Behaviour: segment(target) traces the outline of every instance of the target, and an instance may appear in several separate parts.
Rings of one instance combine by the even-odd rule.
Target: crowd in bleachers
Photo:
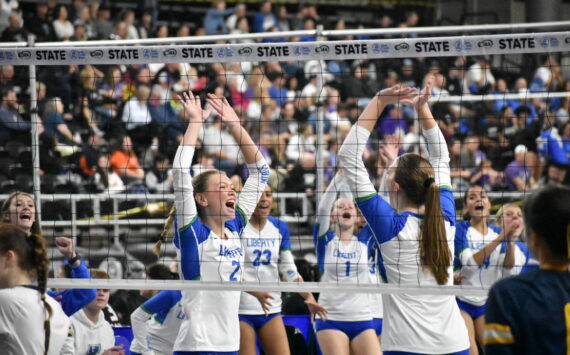
[[[568,91],[570,82],[559,56],[548,56],[530,71],[515,73],[491,67],[492,58],[392,59],[372,60],[202,64],[181,63],[109,66],[53,66],[37,68],[38,111],[40,118],[40,167],[44,192],[168,192],[172,191],[171,161],[187,125],[187,117],[175,97],[188,89],[198,94],[209,92],[224,95],[240,115],[272,167],[272,185],[280,191],[312,192],[315,188],[316,124],[319,118],[318,107],[324,111],[325,142],[324,167],[327,180],[332,179],[338,148],[369,98],[381,89],[399,83],[419,87],[431,80],[435,96]],[[567,170],[570,151],[569,98],[435,103],[433,109],[450,147],[454,189],[463,190],[474,184],[484,185],[488,190],[527,190],[549,182],[568,182]],[[158,37],[193,35],[222,34],[312,29],[318,24],[341,29],[346,27],[344,19],[329,25],[314,5],[304,5],[292,16],[284,5],[275,9],[269,1],[257,6],[240,4],[229,8],[224,1],[214,1],[201,23],[171,28],[158,21],[158,7],[112,13],[106,3],[76,0],[68,6],[51,1],[37,3],[34,14],[18,10],[18,1],[1,1],[0,27],[1,41],[25,41],[28,33],[33,33],[38,41],[108,39],[130,39]],[[5,65],[0,72],[1,97],[0,116],[0,160],[5,168],[0,174],[0,194],[16,189],[31,191],[31,178],[24,178],[32,165],[28,77],[27,68]],[[371,177],[381,176],[377,146],[383,142],[397,141],[402,152],[423,150],[412,109],[389,106],[383,114],[372,141],[365,154]],[[201,148],[195,156],[195,169],[218,167],[237,181],[244,177],[243,161],[230,137],[212,113],[201,135]],[[378,27],[415,27],[420,19],[413,10],[400,19],[380,16]],[[277,38],[265,41],[315,41],[313,35],[295,38]],[[342,39],[366,39],[370,37],[356,36]],[[320,79],[325,89],[319,93]]]

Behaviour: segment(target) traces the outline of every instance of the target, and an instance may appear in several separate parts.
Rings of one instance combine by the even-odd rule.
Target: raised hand
[[[380,91],[377,95],[381,101],[383,105],[402,103],[411,104],[413,99],[417,96],[417,92],[416,88],[410,87],[406,87],[400,84],[398,84],[388,88],[384,89]]]
[[[209,93],[206,100],[217,113],[224,123],[229,126],[241,125],[240,119],[234,110],[229,104],[226,98],[217,96],[215,94]]]
[[[196,122],[202,122],[209,116],[211,112],[211,108],[204,110],[202,109],[201,102],[199,96],[194,96],[192,92],[188,90],[188,93],[184,92],[182,96],[178,95],[178,99],[183,106],[186,112],[190,116],[190,120]]]
[[[72,259],[75,253],[75,250],[72,239],[64,237],[56,237],[55,240],[55,245],[60,253],[67,259]]]
[[[418,95],[413,99],[413,103],[417,110],[424,105],[427,104],[432,95],[431,86],[431,82],[428,82]]]
[[[380,157],[384,167],[387,169],[398,156],[399,148],[399,138],[395,136],[391,135],[387,135],[385,138],[386,142],[381,146],[380,151]]]

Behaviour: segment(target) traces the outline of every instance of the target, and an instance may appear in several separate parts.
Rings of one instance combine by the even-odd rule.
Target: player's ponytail
[[[50,320],[52,313],[52,309],[46,299],[47,279],[49,267],[49,263],[46,251],[44,239],[38,234],[32,232],[27,239],[30,246],[30,260],[31,266],[35,271],[41,299],[47,312],[47,316],[44,321],[44,329],[45,335],[44,342],[45,350],[44,354],[47,354],[49,350],[51,329]]]
[[[442,210],[440,206],[440,196],[439,189],[433,178],[428,178],[424,181],[427,186],[426,193],[424,221],[420,235],[420,257],[422,264],[427,266],[431,271],[435,278],[438,284],[443,285],[447,283],[449,276],[448,270],[451,259],[451,253],[448,245]]]
[[[176,212],[176,206],[177,205],[173,204],[169,212],[169,214],[165,222],[164,227],[159,239],[155,244],[152,249],[154,253],[158,257],[160,257],[162,244],[166,241],[169,235],[173,225]]]
[[[400,186],[410,202],[419,207],[425,205],[424,218],[419,237],[419,248],[421,265],[429,269],[439,285],[446,284],[449,278],[449,267],[453,258],[447,242],[447,236],[444,223],[444,219],[440,204],[439,189],[434,179],[435,173],[430,163],[424,158],[416,154],[405,154],[399,157],[394,179]]]

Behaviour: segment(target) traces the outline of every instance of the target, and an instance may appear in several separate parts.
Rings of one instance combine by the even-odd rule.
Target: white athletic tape
[[[175,290],[230,291],[259,291],[292,292],[312,292],[335,291],[365,293],[401,294],[418,295],[445,295],[468,296],[486,296],[489,289],[473,286],[413,286],[390,284],[343,284],[312,282],[265,282],[261,283],[255,282],[227,282],[223,283],[217,282],[172,280],[167,281],[157,280],[96,279],[67,279],[57,278],[48,280],[48,287],[53,288],[73,288],[86,289],[90,288],[103,289],[134,289]]]
[[[203,63],[238,62],[245,61],[261,62],[266,61],[288,61],[365,59],[462,56],[506,54],[564,52],[570,50],[570,32],[547,32],[543,33],[463,36],[354,41],[338,41],[246,44],[202,45],[139,46],[127,47],[99,47],[83,48],[73,47],[73,42],[69,42],[69,48],[0,48],[0,65],[56,65],[117,64],[170,63],[176,62]]]

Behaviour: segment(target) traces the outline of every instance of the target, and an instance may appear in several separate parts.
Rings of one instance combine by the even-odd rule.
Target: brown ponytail
[[[451,257],[451,253],[448,245],[442,210],[440,206],[440,198],[439,189],[434,181],[427,188],[426,196],[424,221],[420,235],[420,259],[423,265],[425,265],[430,269],[438,284],[443,285],[447,283],[449,276],[448,269],[450,265]]]
[[[449,277],[448,269],[451,264],[452,256],[447,240],[443,214],[441,209],[439,189],[434,179],[435,173],[430,163],[424,158],[416,154],[406,154],[399,157],[394,180],[399,184],[409,201],[419,207],[425,204],[425,214],[419,237],[419,251],[421,264],[429,269],[439,285],[447,284]]]
[[[162,243],[166,241],[169,235],[173,225],[176,212],[176,206],[177,205],[173,204],[169,212],[169,214],[165,222],[164,227],[159,239],[155,244],[152,249],[154,253],[157,257],[160,257],[161,251]]]

